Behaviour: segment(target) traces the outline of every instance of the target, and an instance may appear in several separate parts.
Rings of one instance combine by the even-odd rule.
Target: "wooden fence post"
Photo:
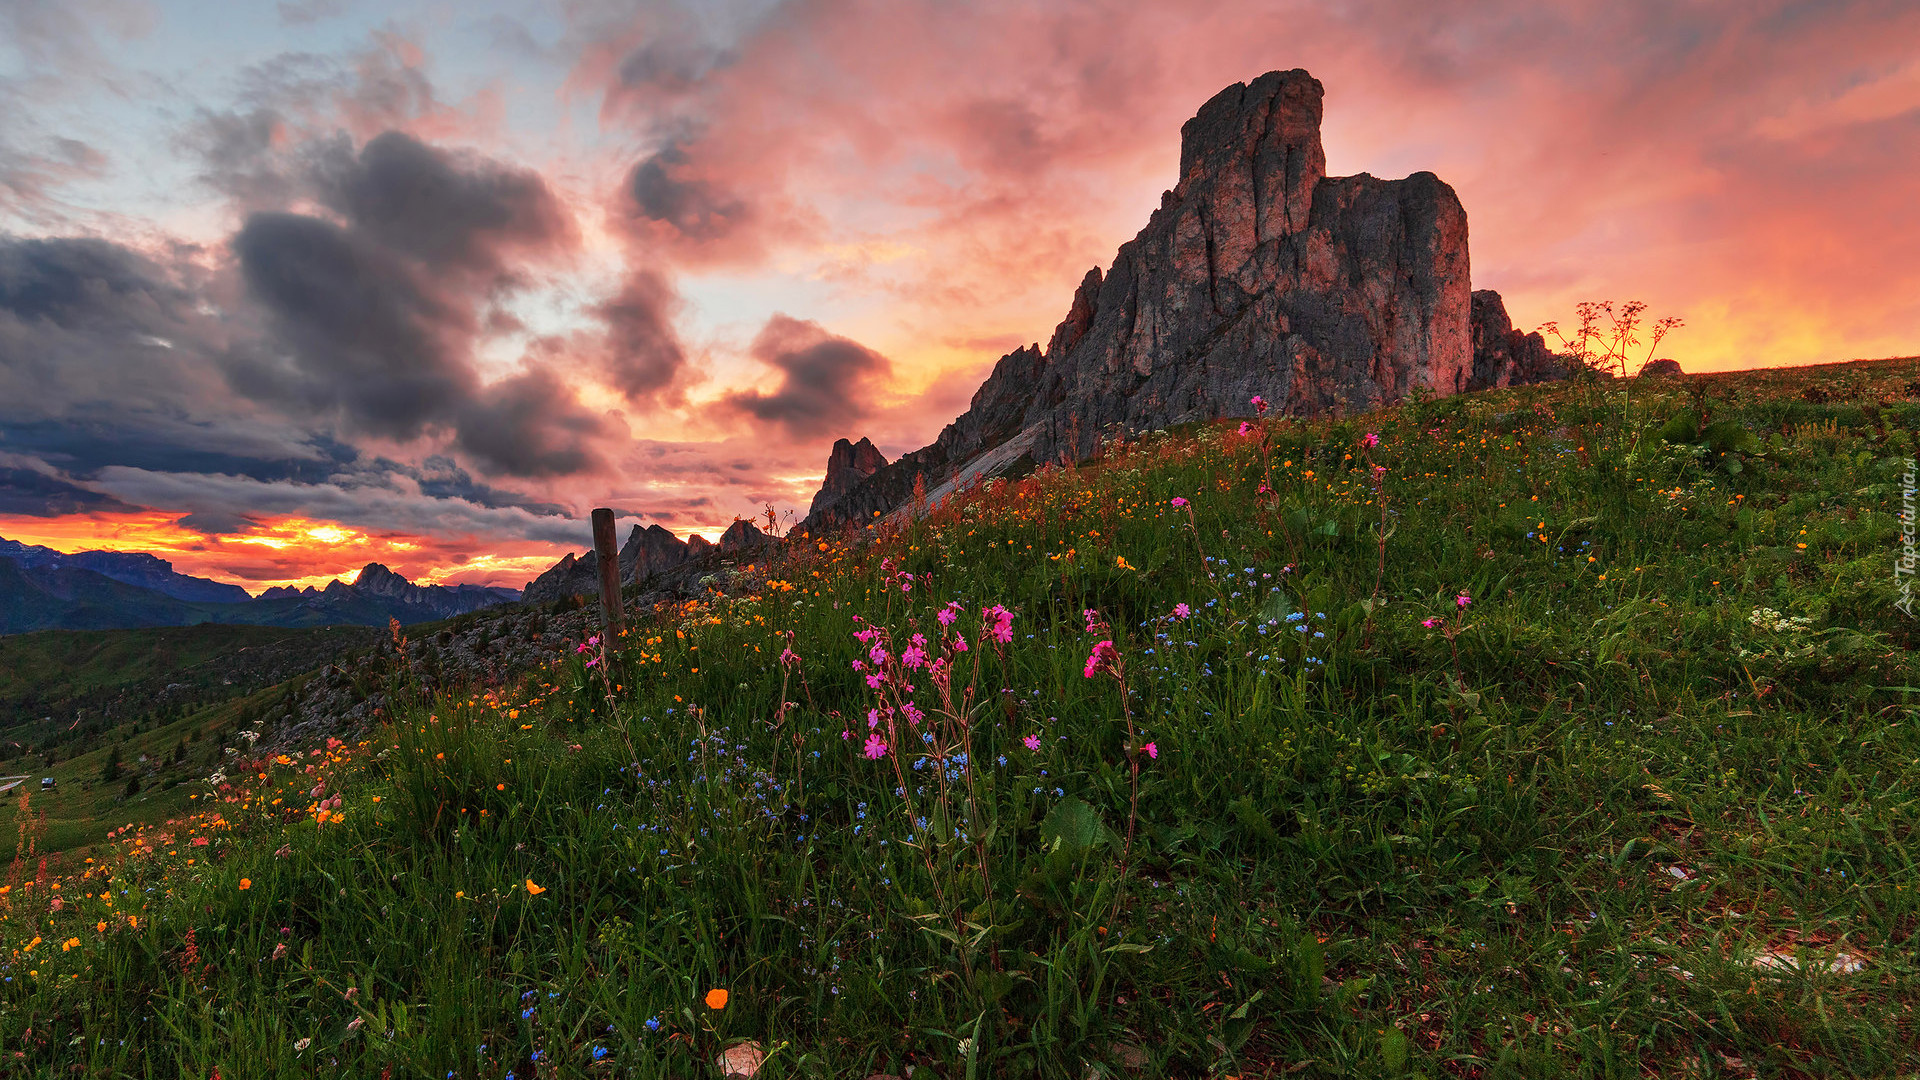
[[[599,574],[601,607],[606,645],[610,651],[614,640],[624,629],[624,615],[615,531],[615,519],[613,509],[595,508],[591,514],[594,542]]]

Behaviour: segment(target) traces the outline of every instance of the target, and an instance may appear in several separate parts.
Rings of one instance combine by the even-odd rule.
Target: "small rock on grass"
[[[731,1080],[752,1080],[765,1060],[765,1053],[757,1042],[745,1042],[729,1048],[723,1052],[717,1062],[723,1076]]]

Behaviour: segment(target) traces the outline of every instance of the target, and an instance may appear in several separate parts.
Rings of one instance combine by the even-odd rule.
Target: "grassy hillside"
[[[723,1046],[750,1039],[769,1055],[759,1075],[931,1075],[1672,1076],[1900,1075],[1920,1068],[1914,933],[1920,919],[1911,825],[1920,763],[1912,621],[1895,609],[1903,462],[1914,451],[1916,360],[1762,374],[1489,392],[1332,424],[1269,419],[1154,435],[1088,464],[973,493],[871,546],[815,537],[634,628],[605,658],[592,646],[510,692],[417,701],[379,739],[260,761],[236,746],[211,806],[162,826],[130,829],[66,878],[16,860],[0,925],[0,1042],[22,1076],[706,1076]]]
[[[198,708],[277,683],[329,662],[343,652],[362,649],[382,633],[364,626],[298,629],[208,624],[188,627],[128,630],[50,631],[0,637],[0,739],[42,747],[72,728],[93,738],[111,727],[148,718],[172,720]]]

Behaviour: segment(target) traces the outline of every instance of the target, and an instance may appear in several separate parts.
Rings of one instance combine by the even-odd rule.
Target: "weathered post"
[[[624,629],[624,617],[613,509],[595,508],[591,514],[595,551],[598,565],[603,626],[607,646],[610,650],[614,640]]]

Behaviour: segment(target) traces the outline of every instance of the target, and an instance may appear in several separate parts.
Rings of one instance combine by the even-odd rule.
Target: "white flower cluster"
[[[1813,619],[1803,616],[1787,617],[1775,609],[1762,607],[1755,607],[1750,614],[1749,621],[1753,626],[1781,633],[1790,633],[1810,629]]]

